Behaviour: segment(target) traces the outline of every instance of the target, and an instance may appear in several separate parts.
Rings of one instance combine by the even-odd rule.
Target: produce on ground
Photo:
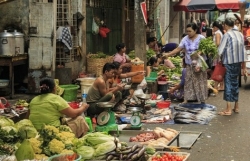
[[[135,50],[133,50],[129,52],[128,55],[130,59],[135,59],[136,58],[135,54]]]
[[[29,102],[28,104],[26,100],[18,100],[15,104],[16,107],[28,107],[29,106]]]
[[[152,157],[151,160],[152,161],[182,161],[187,158],[186,157],[185,155],[179,155],[166,152],[167,153],[160,154]]]
[[[110,55],[104,54],[105,53],[98,51],[100,52],[98,52],[95,54],[88,54],[87,57],[90,58],[105,58]]]
[[[182,58],[178,56],[174,57],[170,57],[168,58],[175,66],[175,68],[169,68],[163,65],[162,65],[158,67],[158,71],[164,70],[167,76],[168,80],[180,80],[180,77],[182,73]]]
[[[153,147],[166,147],[167,145],[178,133],[176,130],[169,128],[166,129],[166,130],[159,127],[157,127],[151,132],[146,132],[138,135],[134,137],[130,137],[130,142],[141,142],[143,144]]]
[[[149,60],[151,57],[156,55],[155,51],[152,49],[148,49],[146,53],[147,60]]]

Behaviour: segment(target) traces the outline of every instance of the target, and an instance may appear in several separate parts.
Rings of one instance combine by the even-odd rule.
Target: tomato
[[[175,155],[167,152],[165,153],[160,155],[159,153],[157,156],[152,157],[152,161],[182,161],[187,157],[183,156],[180,156],[175,154]]]

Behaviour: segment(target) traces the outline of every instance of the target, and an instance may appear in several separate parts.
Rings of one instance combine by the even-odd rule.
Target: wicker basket
[[[89,73],[96,74],[97,77],[101,75],[102,74],[102,70],[105,64],[109,62],[113,62],[113,56],[108,56],[105,58],[95,58],[87,57],[87,72]]]

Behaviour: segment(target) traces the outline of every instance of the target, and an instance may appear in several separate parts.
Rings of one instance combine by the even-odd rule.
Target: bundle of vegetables
[[[149,60],[151,57],[156,55],[155,51],[152,49],[148,49],[146,53],[147,60]]]
[[[28,107],[29,106],[29,102],[28,104],[26,100],[18,100],[15,104],[15,106],[19,107],[18,106],[24,107]]]
[[[207,55],[208,56],[212,57],[213,59],[216,58],[217,58],[218,54],[218,49],[215,43],[213,42],[212,37],[207,37],[209,38],[202,39],[199,44],[198,51],[202,52],[202,53]]]
[[[158,67],[158,71],[164,70],[168,78],[168,80],[175,80],[180,79],[180,77],[182,73],[182,68],[178,67],[174,68],[167,68],[167,67],[163,65]]]
[[[135,59],[136,55],[135,57],[135,50],[133,50],[129,52],[128,55],[130,59]]]
[[[95,54],[88,54],[87,57],[90,58],[105,58],[109,56],[110,55],[104,54],[105,53],[98,51],[100,52],[98,52]]]
[[[168,59],[174,64],[176,68],[182,68],[182,58],[180,56],[177,56],[173,57],[169,57]]]

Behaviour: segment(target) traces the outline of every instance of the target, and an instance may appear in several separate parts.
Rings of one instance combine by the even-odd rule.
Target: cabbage
[[[17,129],[15,127],[11,126],[3,126],[5,127],[1,127],[0,130],[0,140],[4,140],[2,141],[10,143],[15,143],[18,139],[19,138]]]
[[[14,126],[14,124],[13,120],[10,119],[4,116],[0,116],[0,125],[1,127],[8,126]]]
[[[18,129],[23,126],[33,126],[32,122],[28,119],[24,119],[20,121],[15,124],[15,127]]]
[[[28,139],[33,138],[37,136],[37,130],[33,127],[35,126],[26,125],[28,126],[23,126],[19,128],[18,132],[20,137],[22,138],[20,139]]]
[[[114,142],[114,137],[100,132],[95,132],[97,133],[90,133],[86,135],[82,138],[80,139],[84,139],[83,143],[86,145],[97,146],[95,145],[101,144],[106,142],[110,142],[110,141]]]
[[[12,126],[5,126],[1,128],[3,129],[1,130],[3,130],[10,134],[16,134],[18,132],[16,128]]]
[[[77,154],[82,156],[82,159],[91,159],[93,156],[95,151],[92,147],[88,146],[82,146],[76,149],[75,150]]]
[[[111,141],[107,142],[100,144],[95,147],[96,148],[95,151],[94,156],[99,156],[103,155],[112,151],[116,148],[116,146],[114,142],[115,141]]]

